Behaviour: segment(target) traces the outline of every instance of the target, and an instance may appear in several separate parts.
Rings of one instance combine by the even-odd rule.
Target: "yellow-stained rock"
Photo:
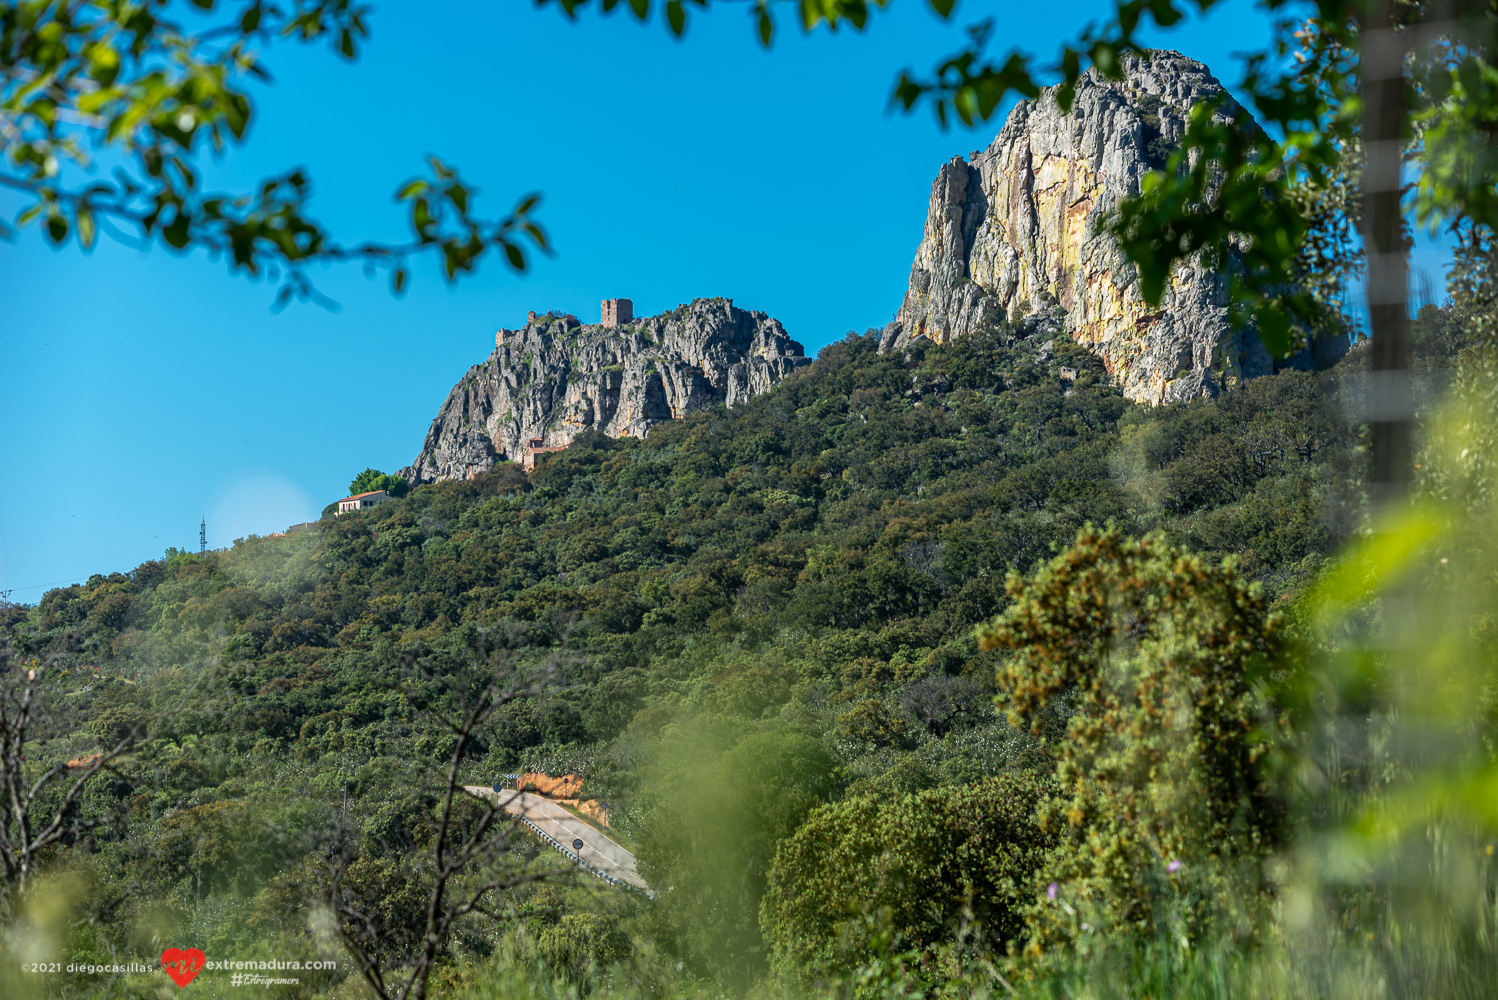
[[[1205,65],[1176,53],[1159,51],[1126,59],[1124,79],[1112,82],[1091,71],[1080,81],[1071,111],[1061,112],[1052,90],[1016,105],[995,141],[966,161],[958,156],[941,167],[931,192],[927,221],[902,306],[882,338],[881,350],[896,349],[920,336],[941,344],[1009,316],[1058,316],[1073,338],[1096,351],[1129,399],[1156,403],[1193,398],[1274,370],[1273,360],[1252,330],[1234,330],[1228,320],[1224,281],[1198,263],[1177,265],[1159,306],[1149,306],[1140,295],[1136,271],[1102,226],[1123,199],[1137,194],[1144,174],[1161,165],[1161,152],[1180,142],[1194,103],[1226,96]],[[1339,352],[1322,350],[1316,356],[1335,359]],[[1236,109],[1229,98],[1223,113]]]

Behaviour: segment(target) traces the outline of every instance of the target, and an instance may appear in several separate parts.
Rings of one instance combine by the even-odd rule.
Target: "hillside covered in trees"
[[[521,273],[568,212],[589,245],[550,292],[577,303],[619,283],[658,301],[688,285],[768,289],[796,316],[823,315],[888,265],[881,243],[912,150],[939,153],[922,235],[894,321],[807,358],[776,321],[710,298],[637,322],[628,298],[601,302],[599,324],[534,312],[453,386],[412,468],[354,477],[371,506],[209,553],[181,551],[16,605],[0,592],[0,999],[275,995],[313,1000],[929,1000],[995,996],[1079,1000],[1489,1000],[1498,981],[1498,420],[1498,25],[1491,3],[1317,3],[1119,0],[1070,23],[1071,8],[995,18],[940,0],[916,17],[961,32],[942,43],[860,0],[751,8],[758,45],[799,32],[816,53],[750,69],[726,46],[680,64],[643,41],[532,34],[527,18],[621,13],[615,0],[400,21],[397,51],[352,86],[292,64],[291,133],[259,112],[276,40],[362,55],[372,9],[340,0],[107,4],[8,3],[0,14],[9,238],[34,225],[46,244],[168,249],[277,286],[275,301],[332,304],[313,278],[327,265],[357,263],[401,296],[424,259],[452,286],[492,260]],[[255,348],[233,299],[101,254],[88,277],[15,282],[17,463],[87,492],[99,469],[57,456],[104,411],[141,440],[118,468],[170,470],[157,439],[181,403],[158,392],[159,423],[129,422],[170,353],[193,359],[189,377],[257,370],[310,403],[266,442],[348,424],[349,400],[376,400],[422,380],[351,367],[411,360],[420,335],[363,318]],[[359,240],[314,219],[311,173],[218,162],[250,140],[344,166],[316,193],[318,211],[389,234],[365,181],[394,169],[404,238]],[[415,177],[387,149],[452,129],[483,159],[486,199],[539,175],[590,195],[479,212],[476,186],[435,154]],[[982,149],[857,127],[870,56],[905,66],[879,103],[998,134]],[[1445,305],[1411,309],[1416,225],[1454,247]],[[496,37],[563,60],[492,100]],[[628,16],[682,38],[714,4],[631,0]],[[501,781],[569,790],[524,823],[504,809]],[[1241,73],[1228,88],[1199,60],[1156,45],[1205,40]],[[818,35],[878,23],[882,39],[856,53]],[[605,157],[545,156],[571,134],[603,142]],[[305,347],[337,351],[319,385]],[[584,847],[628,878],[593,879]],[[794,165],[844,165],[831,186]],[[197,405],[231,405],[220,382]]]
[[[579,882],[515,838],[488,861],[550,870],[458,920],[437,954],[440,982],[479,989],[501,955],[598,985],[612,966],[626,985],[658,994],[705,982],[742,990],[772,974],[823,982],[904,953],[931,976],[952,963],[951,942],[1003,957],[1077,935],[1033,908],[1060,884],[1089,887],[1119,927],[1144,921],[1152,906],[1139,884],[1086,860],[1098,836],[1134,863],[1166,841],[1223,886],[1228,861],[1257,858],[1282,841],[1285,802],[1269,790],[1248,664],[1288,642],[1293,602],[1362,519],[1360,436],[1341,409],[1364,361],[1357,349],[1329,372],[1282,371],[1213,398],[1157,408],[1126,403],[1097,358],[1038,320],[880,356],[877,335],[849,336],[765,396],[656,427],[644,440],[585,434],[527,475],[511,464],[469,481],[444,482],[287,538],[249,538],[203,556],[182,552],[4,609],[8,660],[45,668],[27,746],[26,774],[130,744],[69,809],[107,822],[47,848],[46,864],[77,905],[67,949],[104,959],[170,927],[211,954],[338,954],[336,922],[392,969],[411,963],[419,948],[446,776],[485,786],[516,770],[581,773],[658,892],[654,900]],[[1227,810],[1148,842],[1115,826],[1135,805],[1067,790],[1113,749],[1073,723],[1123,709],[1087,708],[1087,662],[1117,623],[1142,644],[1194,629],[1189,656],[1219,665],[1197,693],[1226,712],[1206,753],[1223,759],[1199,799]],[[1443,388],[1462,344],[1450,308],[1421,314],[1422,385]],[[303,979],[302,995],[355,995],[356,967]],[[496,671],[512,684],[476,726],[455,725]],[[1097,599],[1100,617],[1051,619],[1079,593]],[[327,908],[339,899],[370,920],[353,930]],[[1046,661],[1083,673],[1040,683]],[[1164,694],[1197,687],[1161,674]],[[478,822],[460,807],[451,829]]]

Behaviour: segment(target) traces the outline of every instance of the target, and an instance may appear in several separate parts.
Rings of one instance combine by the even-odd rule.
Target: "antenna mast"
[[[204,518],[200,523],[200,557],[206,553],[206,519]]]

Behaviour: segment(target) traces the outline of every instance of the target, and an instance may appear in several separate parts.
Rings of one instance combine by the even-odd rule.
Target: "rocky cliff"
[[[614,327],[580,323],[574,316],[534,315],[524,327],[498,331],[495,350],[486,361],[471,368],[447,396],[413,465],[399,472],[412,484],[464,478],[487,470],[500,460],[521,461],[535,438],[545,447],[566,446],[581,430],[594,429],[614,437],[644,435],[651,426],[722,402],[732,406],[766,391],[789,373],[811,362],[778,321],[761,312],[738,309],[726,298],[699,299],[659,316],[631,320]]]
[[[1090,70],[1079,83],[1071,112],[1061,112],[1050,89],[1037,100],[1018,103],[990,147],[943,165],[932,188],[925,230],[897,316],[884,332],[881,350],[897,349],[920,335],[942,343],[1002,318],[1060,311],[1072,336],[1098,353],[1129,399],[1156,403],[1193,398],[1272,371],[1275,363],[1252,330],[1234,330],[1228,323],[1224,281],[1198,264],[1178,264],[1159,307],[1149,307],[1139,293],[1137,275],[1114,240],[1098,227],[1123,199],[1138,193],[1142,177],[1159,166],[1182,139],[1193,104],[1222,94],[1222,87],[1203,64],[1171,51],[1128,58],[1123,80],[1111,81]],[[1293,363],[1303,366],[1339,357],[1338,344],[1321,344]]]

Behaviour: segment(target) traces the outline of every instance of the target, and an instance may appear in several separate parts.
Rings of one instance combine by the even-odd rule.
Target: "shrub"
[[[97,715],[89,724],[89,732],[94,740],[101,748],[108,749],[115,747],[133,736],[138,739],[144,736],[147,730],[148,718],[142,711],[133,705],[126,704],[109,707]]]
[[[838,721],[838,734],[845,738],[881,746],[889,745],[897,741],[904,729],[904,721],[896,715],[879,699],[865,699],[843,714]]]
[[[385,474],[373,468],[367,468],[350,482],[349,495],[354,496],[362,493],[386,490],[396,497],[404,497],[408,491],[408,484],[403,477]]]
[[[583,912],[566,914],[555,924],[542,930],[537,939],[537,951],[552,971],[565,975],[570,980],[586,984],[597,973],[626,960],[631,952],[631,941],[610,918],[599,914]]]
[[[1269,791],[1262,761],[1270,740],[1255,686],[1280,645],[1278,619],[1267,612],[1260,587],[1240,581],[1230,561],[1213,566],[1152,536],[1133,540],[1088,526],[1072,546],[1026,582],[1011,574],[1007,587],[1015,603],[994,622],[978,631],[982,645],[1014,651],[998,670],[999,702],[1014,724],[1028,723],[1037,733],[1058,709],[1069,716],[1058,748],[1057,776],[1065,794],[1043,805],[1038,820],[1062,840],[1046,871],[1060,900],[1044,899],[1031,912],[1035,947],[1091,929],[1151,929],[1166,911],[1183,917],[1189,930],[1216,916],[1241,915],[1260,879],[1258,861],[1281,841],[1282,808]]]
[[[722,718],[707,718],[674,728],[645,777],[646,802],[638,833],[639,872],[659,894],[663,917],[675,944],[697,972],[738,988],[746,987],[765,967],[764,947],[757,918],[769,867],[779,843],[795,832],[807,815],[836,792],[835,762],[817,739],[799,732],[776,730],[752,733],[736,739]]]
[[[762,929],[780,969],[806,979],[845,976],[874,961],[886,950],[927,950],[956,938],[969,919],[980,943],[1000,952],[1019,939],[1024,927],[1020,910],[1037,895],[1039,872],[1056,837],[1036,824],[1036,811],[1043,798],[1054,790],[1048,779],[1031,774],[1004,774],[967,787],[944,787],[901,796],[864,795],[818,809],[775,855],[761,912]]]

